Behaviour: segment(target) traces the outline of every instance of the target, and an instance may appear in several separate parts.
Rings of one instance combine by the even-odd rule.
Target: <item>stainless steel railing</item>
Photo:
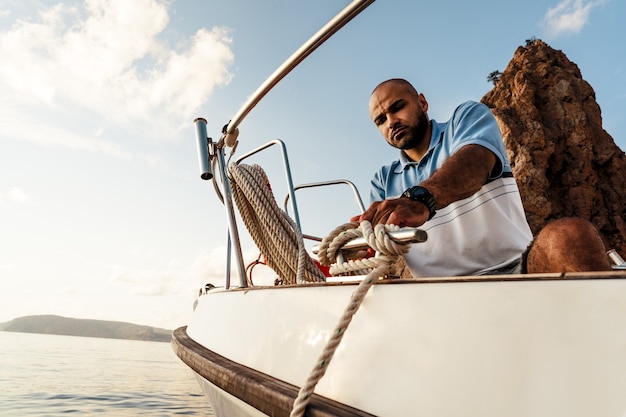
[[[196,135],[201,176],[205,180],[212,179],[218,194],[224,203],[228,220],[227,271],[226,269],[225,287],[230,288],[231,246],[234,247],[236,262],[240,278],[239,287],[247,287],[245,268],[233,205],[229,181],[226,172],[224,147],[235,147],[239,132],[238,127],[243,120],[265,95],[302,61],[335,33],[371,4],[375,0],[354,0],[319,30],[268,77],[250,97],[223,129],[219,140],[215,143],[208,137],[206,129],[207,121],[202,118],[195,119]],[[299,228],[299,216],[291,179],[290,172],[288,178],[294,219]],[[218,179],[213,171],[211,161],[216,162],[221,188],[217,185]]]

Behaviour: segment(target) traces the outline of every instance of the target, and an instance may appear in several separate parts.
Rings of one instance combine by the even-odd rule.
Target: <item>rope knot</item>
[[[369,221],[363,221],[359,223],[353,222],[344,224],[339,226],[332,231],[323,239],[318,252],[318,260],[322,265],[331,266],[330,271],[332,275],[348,274],[349,273],[366,274],[379,266],[386,265],[390,274],[395,272],[395,264],[397,257],[409,251],[409,245],[395,242],[390,236],[388,232],[401,229],[397,226],[378,224],[373,228]],[[345,261],[339,260],[342,248],[349,242],[362,236],[368,244],[376,253],[375,257],[356,259]]]

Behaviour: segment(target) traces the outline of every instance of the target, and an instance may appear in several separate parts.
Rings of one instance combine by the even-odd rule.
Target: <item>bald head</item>
[[[381,88],[393,85],[398,87],[402,89],[406,92],[411,96],[416,98],[420,95],[412,84],[406,80],[401,78],[393,78],[382,82],[375,87],[371,94],[372,96]]]

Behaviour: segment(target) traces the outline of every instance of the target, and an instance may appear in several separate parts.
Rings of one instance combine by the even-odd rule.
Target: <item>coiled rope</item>
[[[307,253],[301,233],[294,221],[283,210],[279,208],[272,193],[267,176],[261,167],[257,165],[236,164],[229,164],[229,177],[234,198],[242,218],[255,243],[265,258],[268,266],[278,273],[284,284],[304,283],[325,281],[325,277]]]
[[[346,330],[368,291],[375,282],[386,274],[395,273],[395,259],[408,251],[410,245],[397,243],[389,238],[386,231],[397,230],[398,226],[377,224],[373,231],[371,225],[367,220],[360,223],[347,223],[336,228],[323,240],[318,253],[318,258],[323,265],[330,265],[331,259],[335,259],[341,247],[347,242],[357,237],[363,236],[371,247],[378,253],[376,257],[353,261],[344,262],[340,265],[333,264],[331,271],[332,275],[366,269],[370,270],[369,274],[363,279],[352,296],[338,323],[332,332],[330,338],[318,359],[307,380],[301,388],[294,402],[290,417],[300,417],[304,415],[305,410],[317,384],[324,375],[336,350],[344,335]]]

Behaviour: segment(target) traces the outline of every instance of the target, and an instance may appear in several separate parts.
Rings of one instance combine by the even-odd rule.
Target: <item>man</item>
[[[400,149],[400,159],[380,169],[372,179],[371,206],[358,220],[405,226],[421,227],[430,234],[427,242],[414,245],[405,257],[408,266],[415,277],[530,272],[551,272],[593,270],[611,270],[599,233],[589,223],[579,219],[565,219],[547,226],[537,237],[534,242],[495,118],[487,107],[478,102],[466,102],[457,107],[448,123],[439,123],[428,118],[428,101],[410,83],[402,79],[392,79],[379,84],[372,93],[369,104],[370,117],[389,144]]]

